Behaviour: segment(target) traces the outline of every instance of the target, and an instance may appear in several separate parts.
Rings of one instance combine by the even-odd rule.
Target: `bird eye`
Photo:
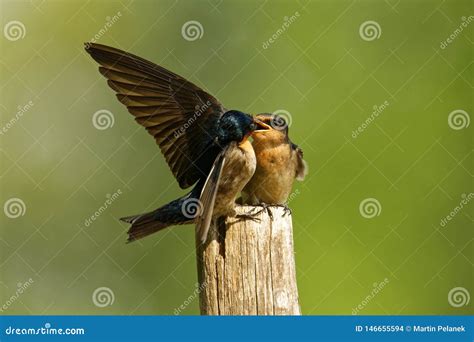
[[[250,126],[250,130],[256,130],[257,126],[255,123],[251,123]]]
[[[274,115],[271,121],[271,126],[276,129],[281,130],[286,128],[287,126],[286,120],[282,117],[278,115]]]

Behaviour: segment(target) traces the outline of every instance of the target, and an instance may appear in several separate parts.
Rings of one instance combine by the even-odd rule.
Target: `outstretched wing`
[[[181,188],[186,188],[192,185],[202,178],[207,176],[208,169],[215,156],[206,155],[206,149],[212,144],[213,136],[208,133],[217,128],[217,122],[221,115],[226,111],[217,99],[185,79],[169,71],[164,68],[132,54],[110,47],[93,43],[86,43],[86,50],[100,65],[99,70],[108,80],[109,86],[116,91],[118,100],[127,107],[129,112],[135,116],[135,120],[144,127],[155,139]],[[201,159],[202,155],[206,158],[212,157],[209,163]]]

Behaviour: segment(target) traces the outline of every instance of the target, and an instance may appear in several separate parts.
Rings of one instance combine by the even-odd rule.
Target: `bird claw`
[[[291,215],[292,213],[291,209],[286,205],[284,204],[279,204],[271,205],[264,203],[260,203],[262,204],[257,205],[262,207],[263,208],[256,213],[257,214],[258,214],[262,212],[264,210],[266,210],[270,218],[273,220],[273,213],[270,208],[270,207],[274,206],[275,207],[282,207],[283,209],[283,213],[280,217],[284,217],[288,215]]]
[[[259,210],[253,215],[257,215],[263,212],[264,211],[266,211],[272,221],[273,219],[273,214],[270,208],[272,206],[265,203],[261,203],[261,204],[256,205],[263,208]]]
[[[283,215],[282,213],[281,217],[286,217],[284,216],[290,215],[292,214],[292,210],[286,205],[278,205],[278,206],[283,208]]]
[[[239,221],[244,220],[252,220],[252,221],[260,223],[262,221],[258,218],[256,217],[254,217],[260,213],[260,212],[255,213],[251,212],[252,213],[242,214],[236,215],[236,217]]]
[[[291,215],[292,213],[291,209],[286,205],[282,204],[278,205],[271,205],[264,203],[262,203],[255,206],[261,207],[261,209],[257,211],[252,211],[246,214],[237,215],[236,217],[239,219],[243,220],[245,219],[249,219],[256,222],[261,222],[261,219],[254,217],[260,214],[264,211],[266,211],[271,220],[273,221],[274,219],[273,213],[271,209],[272,206],[281,207],[283,208],[283,213],[280,217],[284,217],[288,215]]]

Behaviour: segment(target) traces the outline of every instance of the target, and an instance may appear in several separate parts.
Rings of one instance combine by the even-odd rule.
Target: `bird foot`
[[[269,205],[265,203],[261,203],[255,206],[261,207],[263,208],[254,213],[254,215],[257,215],[263,212],[264,211],[266,211],[272,221],[273,219],[273,214],[270,208],[273,205]]]
[[[260,223],[261,221],[260,219],[255,216],[258,215],[259,212],[255,213],[256,212],[250,212],[246,214],[241,214],[234,216],[239,220],[237,221],[248,220],[252,220],[252,221]]]
[[[278,207],[282,207],[283,209],[283,213],[281,217],[286,217],[284,216],[290,215],[292,214],[292,210],[286,205],[277,205]]]

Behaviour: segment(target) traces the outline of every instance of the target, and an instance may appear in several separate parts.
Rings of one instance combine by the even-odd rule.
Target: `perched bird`
[[[194,187],[189,193],[151,212],[127,217],[120,219],[131,224],[128,234],[128,242],[142,238],[169,226],[197,222],[201,239],[205,241],[212,220],[224,216],[235,216],[235,199],[252,176],[256,167],[256,156],[248,138],[255,132],[271,129],[268,125],[256,120],[249,115],[235,110],[227,111],[218,100],[192,83],[164,68],[132,54],[110,47],[93,43],[86,43],[86,50],[100,65],[99,70],[108,80],[108,85],[114,90],[119,101],[125,105],[138,123],[143,126],[155,139],[181,188]]]
[[[284,118],[280,116],[272,114],[260,114],[255,117],[261,121],[269,125],[271,129],[253,134],[253,146],[257,160],[257,166],[254,175],[244,188],[243,193],[243,202],[247,204],[256,205],[286,205],[295,179],[300,181],[304,179],[308,171],[307,163],[303,160],[303,153],[302,149],[292,142],[288,135],[288,126]]]

